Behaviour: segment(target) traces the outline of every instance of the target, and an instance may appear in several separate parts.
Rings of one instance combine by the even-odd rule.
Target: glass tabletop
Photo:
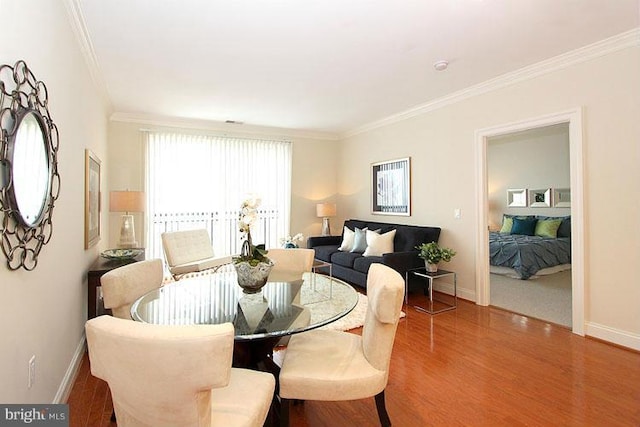
[[[196,324],[218,324],[228,322],[234,323],[236,341],[250,340],[288,335],[316,328],[330,323],[349,313],[358,303],[358,294],[352,286],[339,280],[320,275],[316,276],[315,286],[312,286],[312,273],[304,273],[302,278],[280,278],[281,281],[269,281],[259,294],[245,294],[238,285],[235,271],[230,269],[212,274],[179,280],[145,294],[132,305],[131,314],[134,320],[149,323],[171,325]]]

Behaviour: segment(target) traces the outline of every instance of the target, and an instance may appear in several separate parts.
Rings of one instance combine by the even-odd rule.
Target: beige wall
[[[353,136],[345,140],[341,157],[339,192],[351,216],[380,219],[371,215],[368,208],[369,192],[367,179],[371,162],[407,156],[412,156],[413,214],[410,218],[396,217],[390,219],[405,223],[442,226],[441,243],[459,250],[449,267],[457,271],[462,297],[475,298],[475,239],[477,226],[475,185],[476,181],[476,130],[525,120],[578,107],[584,108],[584,133],[586,277],[585,289],[587,333],[640,348],[640,290],[635,267],[640,256],[640,228],[637,223],[640,213],[637,185],[640,180],[640,104],[637,97],[640,92],[640,47],[635,46],[497,90],[470,98],[428,113]],[[454,208],[461,208],[462,219],[453,219]]]
[[[303,233],[305,238],[311,235],[320,235],[321,219],[316,217],[315,204],[324,201],[336,201],[336,162],[339,143],[334,140],[327,140],[296,136],[279,136],[272,133],[260,135],[254,132],[250,126],[243,126],[244,131],[225,132],[225,134],[242,137],[273,139],[275,138],[289,140],[293,142],[292,159],[291,212],[291,234]],[[111,121],[109,125],[109,173],[111,178],[107,186],[107,191],[128,189],[133,190],[144,190],[144,150],[141,129],[170,129],[166,127],[144,123],[137,122]],[[108,213],[111,232],[109,239],[110,246],[114,248],[119,237],[120,213]],[[136,214],[135,218],[136,224],[136,235],[139,241],[144,241],[143,224],[144,219],[142,214]],[[216,130],[202,130],[186,129],[185,132],[202,132],[210,134],[222,134]]]
[[[84,251],[84,150],[89,147],[100,159],[106,159],[107,111],[100,101],[68,22],[63,2],[28,0],[14,1],[0,0],[2,13],[0,63],[12,65],[19,59],[24,59],[36,76],[47,85],[50,113],[59,130],[60,142],[58,161],[61,180],[61,190],[53,212],[53,232],[51,240],[41,251],[37,267],[34,271],[10,271],[6,266],[4,255],[0,257],[0,403],[51,403],[65,392],[59,389],[82,343],[84,323],[86,319],[86,271],[101,249],[106,247],[105,240],[90,250]],[[27,388],[28,361],[32,355],[36,355],[36,378],[32,389]]]
[[[570,215],[570,208],[540,207],[508,207],[507,196],[507,189],[527,189],[570,188],[569,145],[569,125],[565,123],[489,139],[487,150],[487,161],[489,225],[493,231],[501,228],[503,214],[562,216]]]

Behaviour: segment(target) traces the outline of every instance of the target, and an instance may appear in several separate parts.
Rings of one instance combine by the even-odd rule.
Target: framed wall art
[[[507,207],[527,207],[527,189],[507,189]]]
[[[551,207],[551,189],[549,188],[547,189],[539,189],[529,190],[529,207]]]
[[[553,207],[560,208],[566,208],[571,207],[571,190],[568,188],[562,188],[558,189],[553,189]]]
[[[372,213],[375,214],[410,216],[411,201],[410,162],[410,157],[381,162],[373,163],[371,167],[371,175]]]
[[[101,189],[101,163],[98,157],[87,148],[85,151],[85,228],[84,233],[85,249],[88,249],[96,244],[100,239],[100,228],[101,198],[100,187]]]

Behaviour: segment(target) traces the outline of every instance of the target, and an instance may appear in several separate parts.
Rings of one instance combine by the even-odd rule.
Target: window
[[[242,241],[238,231],[237,222],[240,204],[251,193],[263,199],[259,210],[260,222],[251,229],[254,244],[265,243],[268,248],[277,246],[279,238],[288,235],[289,229],[291,180],[291,142],[154,132],[145,132],[147,166],[146,174],[147,218],[146,247],[148,257],[164,258],[160,236],[162,232],[202,228],[209,230],[215,254],[219,256],[239,254]]]

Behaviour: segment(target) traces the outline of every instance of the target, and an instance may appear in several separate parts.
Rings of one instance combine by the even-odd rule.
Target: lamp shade
[[[316,209],[317,217],[332,217],[336,215],[336,204],[334,203],[322,203],[316,205]]]
[[[145,205],[145,193],[138,191],[112,191],[110,194],[110,212],[140,212],[144,211]]]

